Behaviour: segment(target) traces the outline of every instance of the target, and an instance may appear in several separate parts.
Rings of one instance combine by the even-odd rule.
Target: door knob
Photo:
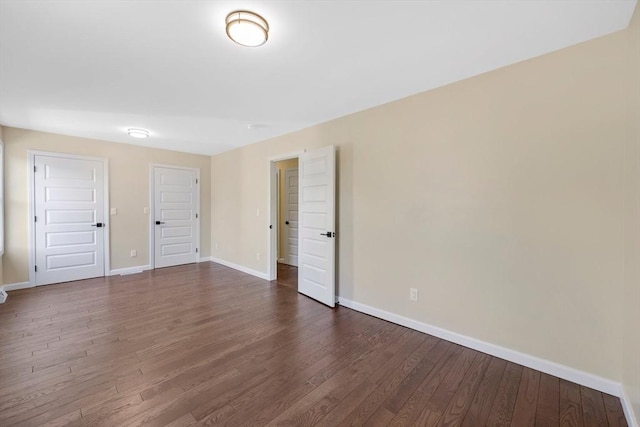
[[[99,222],[95,224],[90,225],[93,227],[97,227],[100,228],[104,226],[105,225],[107,225],[100,222]]]
[[[161,221],[155,221],[155,224],[158,225],[165,224],[165,222]]]
[[[289,225],[289,221],[285,221],[285,224],[288,225]]]
[[[330,238],[335,236],[335,233],[331,232],[326,232],[328,233],[320,233],[320,235],[325,236]]]

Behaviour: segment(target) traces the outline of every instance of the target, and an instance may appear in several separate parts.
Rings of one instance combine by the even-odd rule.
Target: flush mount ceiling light
[[[149,136],[149,131],[147,130],[136,128],[129,128],[127,132],[129,136],[136,138],[148,138]]]
[[[255,47],[263,45],[268,39],[269,26],[266,20],[259,15],[249,11],[239,10],[230,13],[226,18],[226,32],[229,38],[236,43],[248,47]]]

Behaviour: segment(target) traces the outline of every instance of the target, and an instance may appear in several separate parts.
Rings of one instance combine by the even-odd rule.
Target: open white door
[[[284,232],[285,238],[283,244],[284,263],[296,267],[298,266],[298,200],[299,196],[298,185],[298,169],[290,168],[285,171],[285,210],[284,215],[285,221]]]
[[[334,145],[308,151],[299,156],[299,253],[298,291],[331,307],[335,307],[335,246],[336,242],[335,229],[335,150]]]
[[[154,166],[154,244],[154,260],[155,268],[158,268],[198,262],[199,225],[198,213],[199,197],[197,171],[192,169],[188,169]]]
[[[105,246],[104,200],[105,191],[104,162],[71,157],[36,155],[34,159],[35,269],[36,286],[105,276]]]

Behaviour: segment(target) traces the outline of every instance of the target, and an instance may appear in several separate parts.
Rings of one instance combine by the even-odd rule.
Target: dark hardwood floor
[[[277,263],[277,283],[280,285],[289,287],[297,291],[298,275],[298,268],[282,263]]]
[[[0,426],[87,425],[120,426],[140,425],[169,426],[212,425],[249,426],[272,425],[380,425],[433,426],[437,425],[492,426],[504,425],[525,426],[626,426],[619,399],[527,368],[341,307],[332,310],[295,292],[293,269],[281,277],[282,283],[267,282],[211,262],[156,270],[130,276],[101,278],[11,292],[8,301],[0,307]]]

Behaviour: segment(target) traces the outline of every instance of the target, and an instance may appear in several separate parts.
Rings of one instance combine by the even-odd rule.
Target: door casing
[[[298,159],[300,154],[305,151],[298,151],[290,153],[268,158],[269,166],[269,172],[268,183],[269,187],[268,196],[269,215],[266,233],[268,245],[267,250],[267,258],[268,262],[267,271],[268,280],[274,280],[277,278],[278,236],[278,223],[279,219],[278,206],[278,180],[276,163],[283,160]]]
[[[269,216],[266,226],[267,238],[268,245],[267,249],[268,253],[267,280],[275,280],[277,277],[277,243],[278,239],[277,235],[278,231],[276,225],[279,219],[277,207],[278,205],[278,180],[276,164],[279,161],[287,160],[295,158],[298,159],[298,171],[300,171],[300,156],[308,150],[294,152],[268,158],[269,166],[268,184],[269,186],[268,196]],[[336,210],[338,205],[337,194],[337,188],[335,204]],[[337,272],[338,264],[337,257],[334,262]],[[336,163],[335,175],[337,180],[338,171]],[[337,294],[337,282],[334,289]],[[337,295],[335,295],[335,301],[337,302]],[[337,221],[335,225],[337,230]]]

